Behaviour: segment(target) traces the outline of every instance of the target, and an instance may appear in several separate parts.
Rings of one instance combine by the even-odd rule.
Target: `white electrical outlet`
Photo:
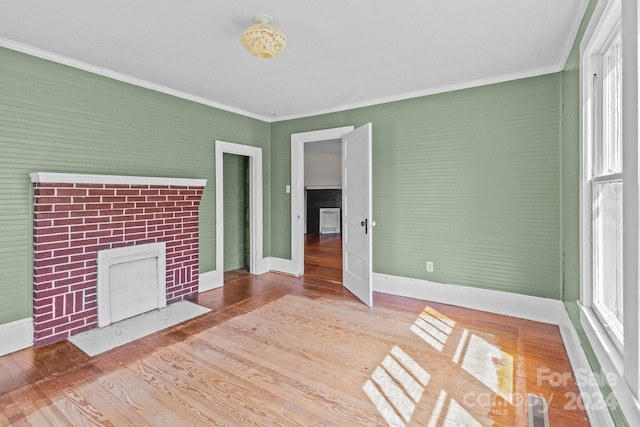
[[[434,270],[434,266],[433,262],[429,261],[427,261],[426,264],[426,271],[429,272],[433,272]]]

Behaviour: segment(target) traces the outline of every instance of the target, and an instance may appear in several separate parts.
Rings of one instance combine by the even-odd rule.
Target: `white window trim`
[[[592,222],[592,181],[609,180],[609,176],[592,179],[594,157],[593,153],[595,128],[599,126],[599,121],[595,119],[600,105],[593,103],[593,99],[601,100],[601,93],[594,94],[593,74],[600,76],[600,60],[595,58],[600,56],[602,46],[610,43],[611,33],[620,27],[621,5],[620,0],[610,0],[607,5],[600,19],[591,18],[598,23],[589,37],[585,37],[586,45],[581,46],[581,82],[583,121],[583,149],[581,185],[581,268],[582,272],[581,295],[581,303],[584,309],[590,311],[593,316],[593,322],[585,322],[582,327],[589,327],[597,322],[597,331],[607,331],[607,326],[601,321],[602,317],[593,309],[593,261],[591,244]],[[622,360],[623,346],[617,339],[608,339],[607,344],[616,344],[611,350],[617,352],[614,360]]]
[[[639,325],[638,308],[640,304],[638,285],[638,265],[640,260],[638,250],[640,239],[638,226],[640,211],[638,207],[640,180],[638,173],[638,33],[638,8],[636,0],[601,0],[595,10],[580,47],[581,59],[580,71],[583,145],[580,194],[581,306],[581,323],[604,372],[616,379],[609,383],[628,421],[633,425],[640,425],[639,379]],[[608,35],[621,20],[622,29],[623,107],[622,116],[623,128],[622,132],[623,168],[623,222],[624,232],[623,255],[624,317],[624,348],[621,352],[609,337],[591,306],[592,296],[591,229],[591,184],[588,179],[592,154],[587,148],[591,146],[593,113],[589,98],[593,90],[592,77],[596,71],[591,55],[596,53],[593,47],[602,45],[604,35]]]

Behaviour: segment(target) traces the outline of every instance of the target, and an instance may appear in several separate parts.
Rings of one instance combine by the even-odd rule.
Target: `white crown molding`
[[[137,78],[101,67],[93,65],[41,49],[6,39],[0,37],[0,46],[30,55],[99,75],[119,81],[148,89],[215,108],[266,122],[269,122],[269,118],[258,114],[253,113],[204,98],[173,89],[141,79]]]
[[[338,112],[388,103],[443,93],[500,83],[560,72],[565,64],[555,64],[555,65],[513,73],[447,85],[394,95],[357,102],[315,111],[273,118],[268,119],[271,123],[328,114]]]
[[[1,356],[29,347],[33,346],[34,335],[33,318],[29,317],[8,323],[0,325],[0,356]]]
[[[581,8],[575,16],[571,26],[570,27],[569,36],[565,41],[565,45],[560,56],[561,60],[561,70],[563,69],[570,54],[579,29],[580,24],[583,18],[590,0],[580,0],[582,4]]]
[[[133,185],[152,185],[173,186],[196,187],[205,187],[208,180],[204,179],[171,178],[167,177],[122,176],[112,175],[76,174],[60,173],[38,172],[32,172],[30,175],[32,183],[43,183],[94,184]]]
[[[558,72],[562,70],[564,63],[540,68],[459,83],[372,99],[314,111],[278,117],[269,117],[233,107],[207,99],[186,93],[130,76],[40,49],[27,45],[2,38],[0,38],[0,46],[30,55],[79,69],[95,74],[177,97],[222,110],[270,123],[309,117],[398,101],[442,93],[533,77]]]

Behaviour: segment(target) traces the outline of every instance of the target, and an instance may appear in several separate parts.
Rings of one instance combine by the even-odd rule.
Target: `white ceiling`
[[[270,121],[309,115],[458,88],[557,71],[562,68],[588,0],[324,0],[320,1],[272,0],[268,2],[250,0],[0,0],[0,45],[23,51],[237,112]],[[253,16],[262,12],[270,14],[289,41],[287,49],[278,57],[268,60],[258,59],[245,51],[240,41],[241,32],[253,22]]]

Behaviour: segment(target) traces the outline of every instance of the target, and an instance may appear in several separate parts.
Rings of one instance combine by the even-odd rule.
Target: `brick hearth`
[[[34,190],[34,344],[38,346],[52,343],[97,326],[97,254],[100,250],[147,243],[166,242],[166,281],[167,303],[176,302],[198,293],[199,271],[198,209],[206,180],[33,173]]]

